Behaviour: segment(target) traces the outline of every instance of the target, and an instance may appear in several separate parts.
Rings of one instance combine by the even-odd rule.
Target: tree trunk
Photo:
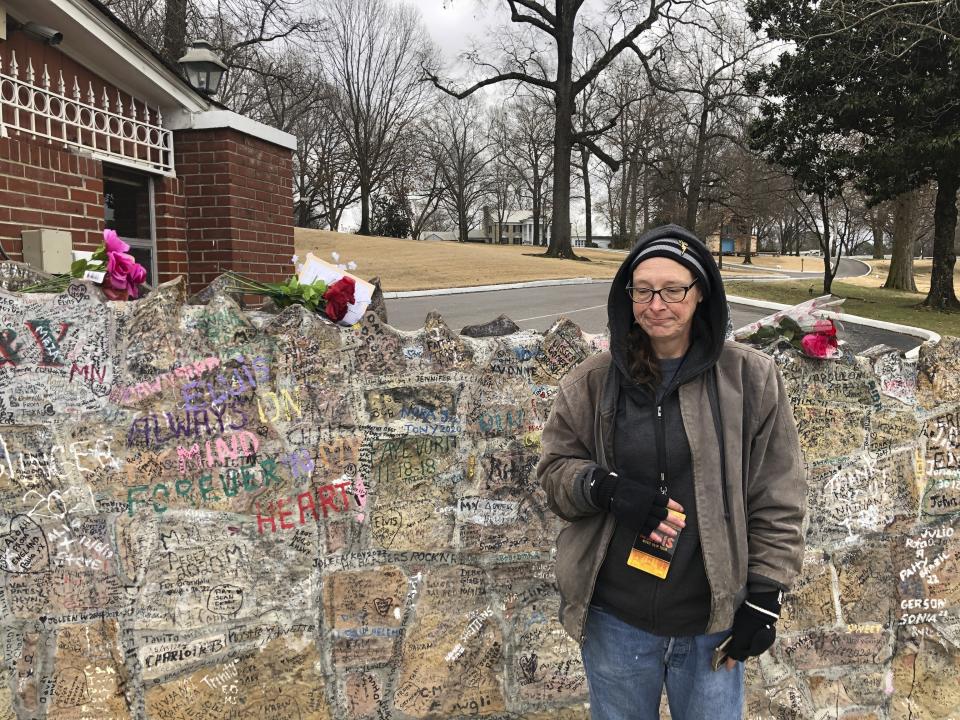
[[[592,244],[592,207],[591,190],[589,172],[589,166],[590,152],[585,147],[581,151],[582,171],[584,192],[585,212],[585,246],[589,248]]]
[[[167,61],[174,67],[178,67],[178,60],[185,54],[186,48],[187,24],[187,0],[167,0],[164,15],[163,41],[162,54]]]
[[[930,290],[922,305],[934,309],[943,311],[960,309],[960,304],[954,291],[954,267],[956,262],[955,239],[957,216],[957,192],[960,185],[960,169],[953,167],[941,169],[938,175],[938,186],[934,217],[934,236],[933,259]]]
[[[574,2],[556,2],[557,19],[556,23],[557,61],[557,71],[555,99],[556,118],[555,122],[552,215],[552,227],[547,256],[574,259],[579,259],[572,250],[570,232],[570,171],[573,128],[572,121],[574,108],[573,79],[573,60],[574,26],[577,10]]]
[[[650,229],[650,208],[649,185],[649,177],[650,167],[646,151],[644,151],[641,158],[643,171],[642,173],[643,181],[642,201],[643,219],[643,223],[642,228],[644,232]]]
[[[694,160],[691,172],[687,196],[687,203],[685,225],[691,232],[696,232],[696,223],[702,183],[706,148],[706,133],[709,116],[709,105],[708,98],[704,97],[704,104],[698,126],[697,142],[695,150]]]
[[[553,205],[551,237],[546,255],[552,257],[578,259],[572,251],[570,233],[570,163],[573,99],[568,90],[565,98],[563,92],[557,91],[557,115],[555,126],[555,138],[553,184]]]
[[[361,199],[361,223],[358,232],[359,235],[371,235],[370,224],[370,208],[371,190],[369,184],[366,180],[361,179],[360,187]]]
[[[633,163],[629,161],[625,161],[621,167],[620,174],[620,191],[618,201],[618,233],[621,247],[629,247],[629,240],[627,226],[627,214],[628,200],[631,187],[630,175],[633,167]]]
[[[534,190],[532,198],[533,226],[532,224],[532,246],[539,246],[540,226],[542,207],[540,192],[537,181],[537,175],[534,173]]]
[[[831,294],[832,284],[834,276],[834,272],[832,267],[831,244],[831,230],[830,223],[829,208],[825,193],[819,193],[819,199],[823,228],[820,238],[821,249],[823,254],[824,271],[823,284],[823,294]]]
[[[751,222],[746,239],[746,246],[743,259],[742,264],[747,265],[752,265],[752,237],[753,223]]]
[[[638,217],[637,206],[639,183],[638,161],[635,156],[631,161],[630,166],[630,191],[628,205],[629,243],[627,247],[631,247],[638,237],[637,228],[637,221]]]
[[[896,199],[894,209],[893,243],[890,268],[883,288],[917,292],[913,269],[917,213],[918,191],[914,190],[899,195]],[[874,235],[876,243],[876,231]]]
[[[884,258],[883,235],[883,227],[882,216],[886,214],[886,210],[881,210],[884,206],[879,205],[876,207],[870,223],[873,242],[873,249],[872,258],[876,260],[881,260]]]

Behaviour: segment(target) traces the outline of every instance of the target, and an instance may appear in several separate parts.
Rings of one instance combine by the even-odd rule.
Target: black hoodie
[[[614,449],[613,468],[621,477],[643,483],[657,483],[663,472],[670,496],[685,507],[686,528],[681,532],[667,577],[663,580],[625,564],[637,534],[618,524],[597,579],[593,601],[632,625],[654,634],[665,636],[690,636],[704,633],[710,613],[710,591],[703,564],[699,538],[690,451],[681,416],[677,387],[713,368],[723,348],[728,318],[727,304],[718,267],[703,243],[687,230],[674,224],[654,229],[642,236],[624,261],[612,283],[608,303],[608,317],[612,363],[610,369],[617,381],[606,385],[615,389]],[[686,241],[709,277],[710,291],[694,313],[692,344],[675,378],[668,370],[659,403],[653,391],[630,380],[626,338],[634,321],[632,304],[625,290],[631,279],[633,258],[650,242],[666,236]]]

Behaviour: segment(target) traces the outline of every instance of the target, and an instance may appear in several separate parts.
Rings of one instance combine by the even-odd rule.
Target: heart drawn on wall
[[[374,607],[380,616],[386,616],[392,607],[393,605],[393,597],[378,597],[373,600]]]

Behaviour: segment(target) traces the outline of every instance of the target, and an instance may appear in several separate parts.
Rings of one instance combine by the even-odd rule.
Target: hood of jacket
[[[694,253],[707,274],[711,286],[709,294],[698,306],[693,319],[691,351],[679,377],[674,382],[679,384],[701,373],[715,364],[723,349],[728,319],[728,307],[719,269],[707,247],[690,231],[677,225],[671,224],[652,229],[640,237],[622,264],[613,280],[608,299],[608,326],[610,334],[610,349],[613,360],[623,379],[631,378],[627,356],[627,338],[634,321],[632,302],[625,291],[632,278],[632,265],[636,256],[651,242],[663,238],[670,237],[685,241],[689,246],[688,252]]]

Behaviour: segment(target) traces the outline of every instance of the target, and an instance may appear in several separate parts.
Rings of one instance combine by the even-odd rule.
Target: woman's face
[[[635,320],[649,337],[655,349],[659,347],[672,349],[676,346],[685,351],[689,341],[694,313],[703,296],[698,286],[694,284],[683,301],[675,303],[665,303],[658,293],[649,303],[633,303],[632,307]],[[690,285],[694,279],[692,272],[682,264],[664,257],[653,257],[642,262],[633,270],[632,287],[659,290],[668,287],[682,287]]]

